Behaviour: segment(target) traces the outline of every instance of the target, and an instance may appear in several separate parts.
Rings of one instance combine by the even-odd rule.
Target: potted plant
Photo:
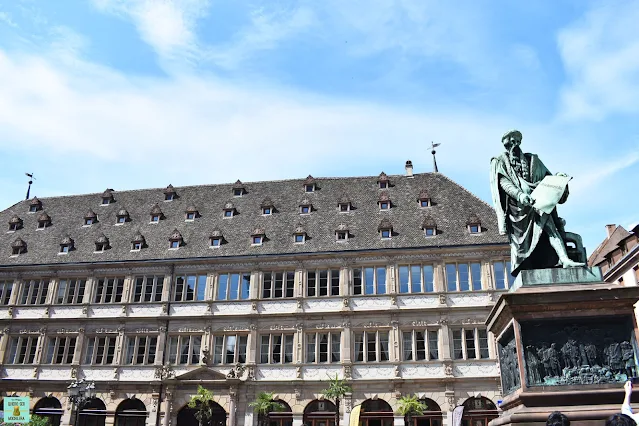
[[[208,425],[213,414],[213,392],[204,388],[200,385],[198,388],[196,395],[192,395],[188,405],[189,408],[194,408],[197,410],[194,416],[198,421],[200,426],[208,426]]]
[[[336,409],[335,418],[335,425],[339,426],[340,414],[339,416],[340,408],[340,402],[346,394],[352,393],[352,388],[348,385],[344,379],[339,379],[337,373],[334,378],[330,378],[329,387],[321,392],[326,399],[334,400],[335,405]]]
[[[250,403],[249,406],[253,407],[254,411],[258,414],[258,423],[262,426],[267,426],[269,422],[269,416],[271,412],[278,412],[284,410],[284,405],[274,400],[274,394],[266,392],[260,392],[257,396],[256,400]]]
[[[423,414],[427,407],[416,395],[409,395],[407,396],[402,396],[398,401],[398,412],[404,416],[406,426],[413,426],[412,424],[413,416],[419,416]]]

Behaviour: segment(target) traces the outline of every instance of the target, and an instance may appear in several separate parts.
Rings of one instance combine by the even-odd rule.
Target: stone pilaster
[[[163,361],[165,357],[165,353],[168,336],[168,330],[166,326],[159,326],[159,334],[157,343],[156,354],[155,358],[154,365],[163,365]],[[168,364],[168,357],[167,362]]]
[[[0,336],[0,360],[4,360],[6,352],[10,337],[9,334],[9,327],[6,327],[0,330],[1,335]]]
[[[17,304],[19,296],[24,280],[23,280],[16,278],[13,282],[12,290],[9,302],[9,305],[13,305]]]
[[[448,320],[446,317],[442,317],[439,322],[440,326],[439,335],[440,339],[440,343],[439,347],[441,355],[441,360],[451,360],[450,329],[449,331]]]
[[[217,299],[217,294],[216,290],[217,288],[218,274],[215,272],[209,272],[207,275],[207,286],[205,294],[205,300],[209,301]]]
[[[228,426],[237,426],[237,421],[236,415],[237,407],[236,409],[238,396],[237,387],[233,386],[229,390],[229,407],[228,422]]]
[[[126,348],[125,347],[125,328],[123,324],[117,328],[118,334],[116,338],[116,348],[114,356],[114,365],[118,365],[124,362],[125,352]]]
[[[445,273],[445,267],[443,262],[437,262],[434,266],[433,276],[434,284],[434,292],[446,292]]]
[[[85,330],[82,326],[80,329],[79,327],[75,348],[75,352],[73,358],[72,365],[80,365],[84,346],[85,334]]]
[[[347,296],[351,295],[352,290],[350,269],[347,265],[340,268],[340,296]]]
[[[168,274],[164,276],[162,292],[162,296],[161,300],[164,301],[169,301],[171,297],[170,292],[172,287],[171,284],[172,275]]]
[[[256,323],[250,323],[250,329],[247,341],[247,364],[256,364],[257,353],[259,349],[259,345],[257,327]]]
[[[250,299],[254,300],[259,298],[260,290],[261,271],[252,271],[251,273],[250,284]]]
[[[348,317],[344,319],[343,326],[343,330],[341,338],[341,349],[342,363],[347,364],[352,363],[352,359],[351,355],[352,351],[352,335],[350,319]]]

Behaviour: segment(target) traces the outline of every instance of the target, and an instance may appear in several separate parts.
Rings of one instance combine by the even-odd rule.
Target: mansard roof
[[[28,252],[16,257],[0,256],[0,266],[15,265],[95,262],[95,242],[102,233],[108,235],[110,249],[99,257],[103,262],[182,258],[202,258],[256,255],[246,238],[257,228],[261,228],[270,241],[259,249],[262,255],[373,250],[389,250],[388,243],[380,240],[377,228],[381,220],[378,202],[381,192],[376,184],[378,177],[317,178],[322,186],[321,191],[303,195],[300,190],[306,179],[300,179],[246,183],[251,192],[233,199],[233,208],[243,213],[224,220],[222,213],[234,183],[180,187],[174,187],[181,197],[160,206],[165,220],[149,224],[149,213],[158,201],[158,196],[164,188],[156,188],[117,192],[118,204],[96,206],[96,200],[103,192],[82,195],[41,198],[48,214],[55,219],[55,226],[37,231],[38,214],[26,215],[31,200],[24,200],[0,212],[0,222],[8,223],[14,215],[20,216],[24,223],[19,236],[30,244]],[[393,249],[488,244],[507,244],[506,238],[498,234],[495,212],[493,208],[440,173],[423,173],[410,178],[403,175],[388,176],[393,185],[384,190],[394,207],[382,214],[390,220],[397,235],[393,237]],[[428,209],[428,214],[437,223],[438,239],[426,239],[423,231],[424,211],[414,199],[423,188],[428,188],[429,195],[438,202]],[[179,250],[167,251],[167,239],[174,229],[179,229],[184,240],[190,243]],[[345,193],[358,208],[349,215],[340,214],[334,205]],[[66,256],[58,256],[60,242],[67,235],[73,235],[75,249]],[[299,223],[312,238],[302,245],[294,244],[291,237]],[[98,213],[101,220],[90,227],[83,227],[79,220],[90,208]],[[218,230],[227,242],[220,250],[210,251],[211,230]],[[278,215],[263,217],[260,205],[268,197],[278,208]],[[137,227],[113,226],[124,205],[130,218]],[[468,234],[467,221],[472,213],[476,215],[482,226],[481,234]],[[200,218],[185,227],[184,212],[192,205],[197,206]],[[347,244],[338,244],[334,236],[341,223],[352,236]],[[139,252],[131,252],[131,243],[135,233],[144,235],[145,249]],[[313,205],[313,215],[300,215],[299,204],[304,197]],[[17,235],[5,232],[0,234],[0,246],[9,247]]]

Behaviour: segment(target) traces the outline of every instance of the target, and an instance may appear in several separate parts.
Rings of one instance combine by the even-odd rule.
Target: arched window
[[[192,408],[185,406],[178,411],[177,420],[177,426],[199,426],[199,423],[195,415],[199,408]],[[209,423],[202,426],[226,426],[227,414],[223,407],[211,400],[212,416]]]
[[[130,398],[121,402],[118,406],[115,413],[115,426],[145,426],[146,420],[148,413],[143,402],[135,398]]]
[[[385,401],[381,399],[367,399],[362,405],[360,417],[361,423],[360,421],[361,426],[393,426],[393,411],[390,405]]]
[[[274,402],[278,402],[284,407],[283,410],[269,413],[268,418],[268,426],[292,426],[293,420],[293,416],[291,407],[284,401],[279,399],[275,399]]]
[[[307,426],[334,426],[335,424],[336,407],[334,403],[328,400],[314,400],[307,405],[304,411],[303,423]]]
[[[464,402],[464,411],[462,419],[462,426],[487,426],[490,421],[498,417],[498,412],[494,403],[486,397],[471,397]]]
[[[97,397],[89,400],[80,408],[78,426],[105,426],[106,416],[106,407],[103,401]]]
[[[59,400],[54,397],[51,396],[40,399],[34,406],[33,413],[39,416],[48,418],[49,422],[49,426],[59,426],[62,414],[62,406]]]
[[[423,398],[419,400],[424,404],[426,408],[421,416],[413,416],[412,419],[413,424],[410,426],[442,426],[442,422],[443,416],[440,406],[434,401],[427,398]]]

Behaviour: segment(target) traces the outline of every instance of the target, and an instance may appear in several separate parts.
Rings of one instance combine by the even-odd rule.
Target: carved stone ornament
[[[439,293],[439,303],[443,305],[445,305],[447,302],[447,298],[446,294],[441,293],[440,295]]]
[[[446,376],[449,377],[453,377],[454,375],[454,369],[452,363],[453,362],[444,362],[444,371]]]
[[[343,375],[345,379],[351,379],[352,377],[352,367],[349,365],[344,365],[343,368]]]
[[[350,302],[349,298],[343,298],[343,306],[344,308],[348,308],[350,306]]]
[[[447,398],[447,402],[449,407],[449,411],[453,411],[456,405],[456,400],[455,396],[448,396]]]
[[[77,367],[73,367],[71,370],[71,377],[72,379],[76,379],[78,374],[78,369]]]
[[[447,326],[449,323],[449,319],[447,317],[443,317],[438,320],[438,324],[443,326]]]
[[[258,303],[255,301],[254,300],[251,304],[251,308],[253,311],[257,311]]]
[[[302,396],[302,389],[299,388],[295,388],[294,390],[295,396],[295,400],[297,401],[301,401],[303,399]]]
[[[175,373],[170,365],[166,364],[166,365],[155,367],[154,377],[156,379],[162,380],[167,379],[171,379],[175,377]]]
[[[390,299],[391,305],[397,305],[397,297],[395,295],[391,295]]]
[[[302,368],[300,367],[296,367],[296,378],[301,379],[302,377]]]

